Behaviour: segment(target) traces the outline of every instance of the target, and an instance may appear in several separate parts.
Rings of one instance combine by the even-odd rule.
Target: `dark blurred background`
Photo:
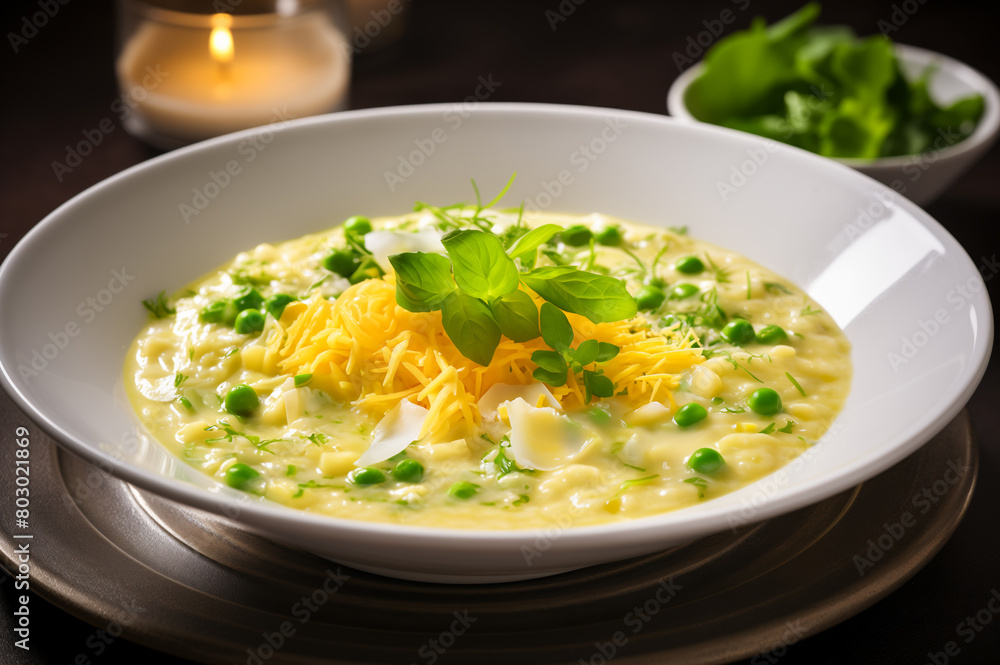
[[[518,101],[603,106],[664,114],[667,88],[680,71],[677,62],[693,38],[728,9],[736,16],[722,34],[745,28],[756,14],[773,21],[799,8],[800,2],[742,0],[683,3],[630,0],[464,2],[457,0],[401,0],[407,6],[405,35],[381,49],[363,48],[354,63],[350,108],[460,101],[472,93],[481,75],[500,83],[490,101]],[[110,0],[40,0],[59,9],[15,54],[11,34],[21,32],[23,17],[39,12],[39,0],[2,4],[2,101],[0,114],[0,260],[37,221],[82,190],[130,166],[161,153],[126,134],[111,107],[118,94],[114,78],[115,6]],[[967,645],[955,634],[958,624],[984,607],[992,591],[1000,586],[1000,441],[1000,379],[995,360],[969,406],[981,454],[979,485],[967,516],[945,548],[924,569],[893,594],[848,621],[790,647],[780,663],[942,663],[941,645],[958,638],[962,652],[946,660],[959,664],[1000,663],[1000,616],[990,623]],[[1000,78],[998,39],[1000,7],[997,3],[851,0],[825,5],[821,22],[848,24],[863,36],[890,25],[892,40],[939,51],[972,65],[997,82]],[[996,254],[1000,216],[1000,151],[996,147],[928,210],[977,258]],[[32,601],[32,652],[13,649],[9,623],[13,592],[9,578],[0,585],[0,663],[69,665],[94,629],[39,599]],[[107,117],[116,124],[89,158],[59,181],[51,164],[65,159],[66,148]],[[119,640],[92,662],[109,665],[159,662],[155,653]],[[15,423],[28,421],[0,394],[0,406]],[[995,279],[988,288],[995,297]]]

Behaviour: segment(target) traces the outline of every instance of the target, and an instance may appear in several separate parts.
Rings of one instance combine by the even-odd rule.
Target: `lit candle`
[[[290,16],[267,14],[233,16],[228,14],[201,15],[159,10],[141,19],[125,43],[117,61],[119,85],[132,102],[135,111],[126,119],[126,127],[133,133],[160,147],[174,147],[214,136],[283,119],[313,115],[336,110],[345,106],[350,74],[349,49],[343,34],[324,11],[312,11]]]

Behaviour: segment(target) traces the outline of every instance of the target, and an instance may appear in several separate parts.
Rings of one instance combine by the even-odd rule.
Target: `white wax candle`
[[[119,82],[126,94],[139,85],[142,94],[131,94],[144,131],[167,137],[162,143],[195,141],[246,128],[266,124],[277,114],[287,119],[332,111],[345,105],[350,73],[348,48],[341,33],[322,13],[314,12],[300,16],[269,21],[256,17],[234,17],[232,32],[234,51],[230,59],[210,54],[209,43],[212,26],[206,14],[203,29],[148,20],[138,27],[123,48],[117,63]],[[149,76],[150,67],[159,75]]]

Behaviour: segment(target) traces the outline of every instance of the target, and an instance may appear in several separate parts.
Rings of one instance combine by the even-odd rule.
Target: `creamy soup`
[[[381,219],[352,218],[337,228],[282,243],[259,245],[170,298],[146,302],[155,315],[138,336],[125,362],[126,385],[140,422],[165,446],[203,473],[253,496],[317,514],[362,520],[463,528],[507,529],[603,523],[663,513],[730,493],[790,463],[823,436],[845,401],[851,380],[850,344],[830,316],[795,285],[734,252],[698,241],[681,229],[664,230],[597,214],[580,216],[427,207],[413,214]]]

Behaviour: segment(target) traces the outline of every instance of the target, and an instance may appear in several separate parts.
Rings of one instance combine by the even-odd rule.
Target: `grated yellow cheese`
[[[388,280],[370,279],[349,287],[334,302],[317,295],[306,301],[290,305],[269,334],[263,365],[287,375],[313,374],[311,385],[328,391],[335,399],[353,403],[379,418],[405,398],[430,410],[421,435],[431,434],[437,441],[469,434],[481,420],[476,403],[493,384],[531,384],[535,364],[529,359],[534,351],[548,348],[541,338],[520,343],[503,337],[489,366],[481,366],[461,355],[444,332],[440,312],[414,313],[397,306],[394,287],[391,275]],[[588,338],[618,345],[620,354],[600,366],[634,407],[657,400],[675,408],[671,391],[678,386],[680,372],[704,360],[699,350],[691,347],[694,338],[669,333],[657,334],[636,320],[595,324],[582,316],[567,314],[574,331],[574,345]],[[569,410],[583,406],[586,394],[571,371],[566,385],[550,389],[563,408]]]

